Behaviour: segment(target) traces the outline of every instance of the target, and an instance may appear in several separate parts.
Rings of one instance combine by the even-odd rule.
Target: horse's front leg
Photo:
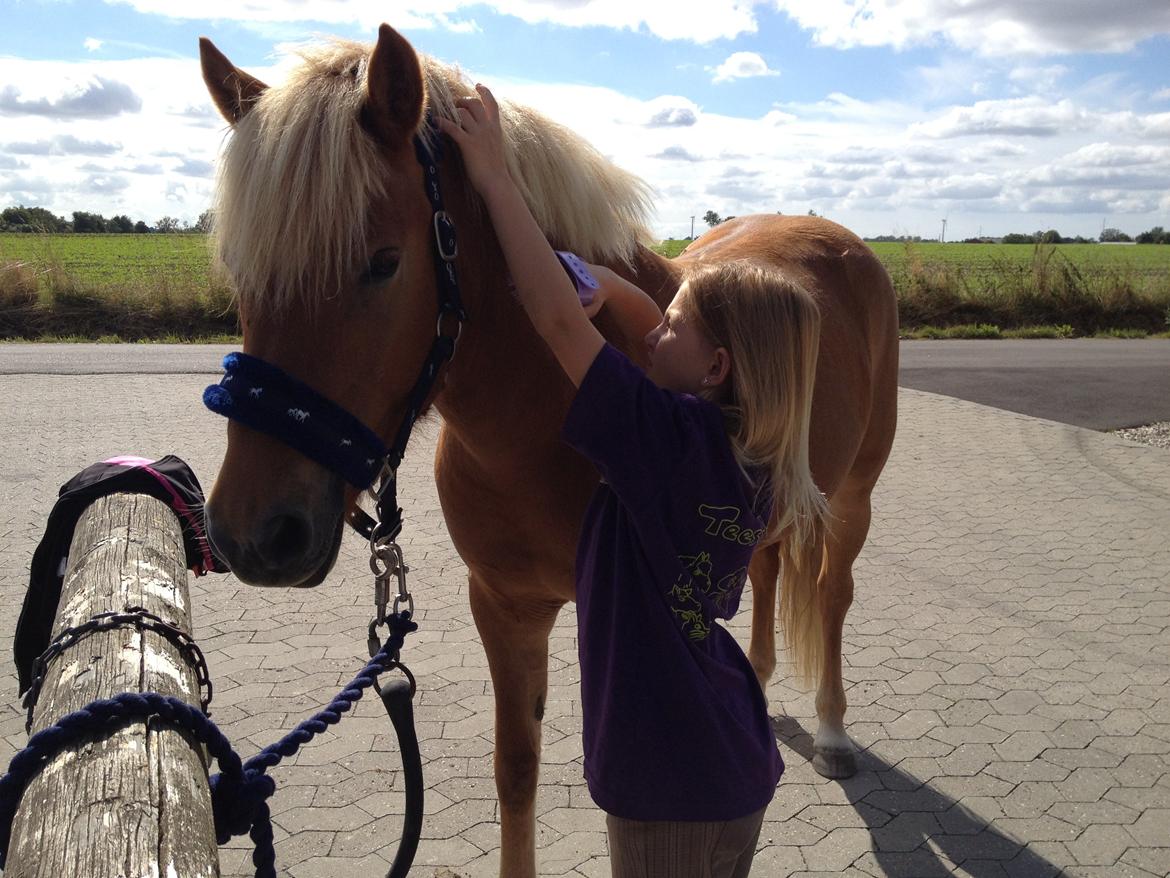
[[[495,713],[495,776],[501,816],[500,878],[536,878],[535,835],[535,804],[541,748],[541,726],[547,690],[549,636],[562,602],[508,596],[528,583],[500,580],[500,573],[486,574],[473,568],[470,574],[470,601],[474,619],[487,655],[494,691]]]

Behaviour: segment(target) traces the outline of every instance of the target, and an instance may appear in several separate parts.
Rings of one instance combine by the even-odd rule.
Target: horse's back
[[[810,439],[811,463],[818,485],[831,496],[846,478],[856,478],[873,485],[889,453],[895,428],[898,356],[897,302],[888,274],[864,242],[846,228],[819,217],[764,215],[727,220],[695,241],[677,258],[684,266],[741,259],[762,262],[792,276],[813,293],[821,310],[822,328]]]

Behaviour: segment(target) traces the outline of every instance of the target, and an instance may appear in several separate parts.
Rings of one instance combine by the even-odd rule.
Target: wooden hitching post
[[[16,814],[5,878],[108,878],[154,876],[161,878],[201,878],[219,875],[204,751],[185,734],[157,719],[136,721],[58,755],[29,783]],[[189,633],[191,625],[183,543],[179,519],[164,503],[145,495],[115,494],[97,500],[82,514],[73,539],[53,636],[100,613],[140,606]],[[33,733],[93,701],[123,692],[154,691],[199,705],[198,678],[172,643],[160,634],[131,627],[90,634],[51,661],[34,716]]]

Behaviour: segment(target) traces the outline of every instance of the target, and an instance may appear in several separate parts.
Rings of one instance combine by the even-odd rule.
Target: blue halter
[[[232,352],[223,359],[225,375],[219,384],[206,387],[203,396],[204,405],[210,410],[271,436],[342,476],[360,490],[374,482],[389,451],[380,438],[356,417],[310,387],[268,362],[243,353]]]
[[[436,158],[421,136],[414,136],[415,155],[424,171],[424,186],[433,211],[435,273],[438,292],[438,316],[435,339],[408,398],[407,411],[390,448],[358,418],[317,391],[272,364],[243,353],[230,353],[223,362],[226,373],[220,383],[206,388],[202,399],[208,409],[273,437],[334,472],[359,489],[368,488],[384,473],[383,483],[378,490],[378,513],[383,525],[380,535],[401,529],[401,510],[396,508],[395,477],[414,424],[427,401],[443,364],[452,358],[466,314],[462,306],[455,265],[457,246],[454,222],[443,207]],[[358,508],[349,521],[364,536],[369,537],[377,523]],[[449,316],[455,318],[454,335],[444,332]]]

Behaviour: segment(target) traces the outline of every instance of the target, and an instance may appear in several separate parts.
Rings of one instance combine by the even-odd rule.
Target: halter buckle
[[[457,241],[455,237],[453,220],[445,210],[437,210],[433,216],[433,223],[438,255],[444,262],[453,262],[456,258],[458,251]],[[449,231],[449,240],[451,247],[450,252],[446,248],[446,241],[443,234],[443,226]]]

